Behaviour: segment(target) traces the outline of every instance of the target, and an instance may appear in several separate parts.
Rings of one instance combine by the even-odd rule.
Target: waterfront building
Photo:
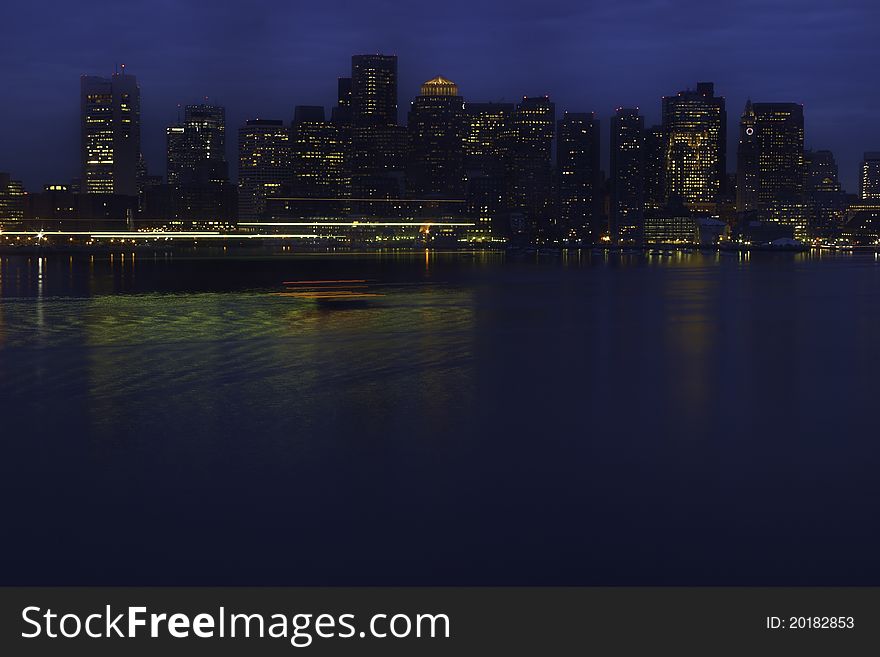
[[[880,201],[880,152],[866,152],[861,166],[860,175],[860,198],[864,201]]]
[[[409,196],[415,198],[433,197],[462,199],[464,195],[464,145],[467,132],[467,124],[463,99],[459,94],[457,85],[448,79],[438,76],[424,83],[421,88],[421,93],[413,101],[408,115],[407,186]]]
[[[724,97],[715,96],[713,82],[699,82],[695,90],[684,90],[674,96],[664,97],[662,101],[662,114],[665,152],[664,173],[667,199],[677,195],[692,209],[712,209],[722,195],[726,181],[726,109]]]
[[[557,153],[556,163],[559,221],[559,234],[566,239],[583,240],[590,242],[598,241],[602,232],[601,217],[600,124],[594,113],[565,112],[557,123]]]
[[[245,126],[239,128],[239,190],[238,194],[239,220],[246,221],[254,221],[260,219],[266,210],[266,198],[281,196],[289,190],[290,178],[290,133],[281,120],[254,119],[247,121]]]
[[[93,76],[82,76],[80,85],[81,161],[82,192],[89,194],[113,194],[138,196],[138,169],[141,162],[140,90],[135,76],[125,73],[124,65],[121,73],[115,73],[109,78]]]
[[[615,243],[625,245],[639,244],[643,241],[645,198],[645,140],[644,117],[640,114],[638,109],[618,108],[611,120],[611,177],[610,224],[611,240]]]

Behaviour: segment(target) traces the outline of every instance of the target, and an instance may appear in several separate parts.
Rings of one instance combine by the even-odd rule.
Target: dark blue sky
[[[604,122],[603,147],[607,152],[607,119],[617,105],[640,106],[650,122],[659,121],[660,97],[709,79],[727,99],[732,157],[738,116],[748,95],[757,101],[797,101],[805,104],[807,147],[833,149],[846,187],[855,192],[857,166],[864,150],[880,150],[880,4],[874,0],[747,0],[717,4],[709,0],[527,0],[447,0],[440,2],[373,0],[154,0],[150,2],[32,0],[5,4],[0,25],[0,76],[3,92],[0,108],[0,170],[10,170],[32,189],[77,175],[79,75],[112,73],[116,63],[125,63],[141,84],[144,150],[151,172],[164,174],[164,126],[175,121],[177,103],[195,102],[205,96],[228,107],[229,158],[235,161],[235,130],[247,117],[291,118],[294,104],[333,104],[336,78],[348,73],[353,52],[381,52],[399,54],[401,119],[420,82],[439,73],[456,81],[467,100],[514,100],[524,95],[550,94],[560,111],[597,111]]]

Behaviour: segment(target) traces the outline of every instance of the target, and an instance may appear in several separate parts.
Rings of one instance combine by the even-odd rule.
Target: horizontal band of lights
[[[292,197],[279,197],[267,197],[266,201],[283,201],[310,202],[314,201],[333,202],[369,202],[396,203],[400,204],[405,203],[428,203],[463,204],[467,201],[463,199],[410,199],[388,198],[350,198],[346,197],[340,198],[334,198],[330,197],[326,198]]]
[[[368,228],[375,227],[411,227],[415,228],[430,227],[458,227],[475,226],[476,224],[472,222],[363,222],[356,221],[348,222],[340,222],[328,221],[326,222],[240,222],[236,226],[260,226],[291,227],[295,226],[304,227],[364,227]]]
[[[285,234],[281,233],[275,234],[227,234],[215,232],[181,232],[173,231],[139,232],[61,231],[0,231],[0,236],[32,236],[40,239],[56,236],[73,236],[90,237],[96,239],[144,239],[167,238],[172,239],[176,238],[199,239],[265,239],[296,238],[307,239],[323,237],[317,234]]]

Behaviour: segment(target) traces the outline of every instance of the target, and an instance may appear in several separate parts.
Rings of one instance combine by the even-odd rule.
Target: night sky
[[[139,79],[142,91],[143,148],[151,173],[164,173],[164,126],[176,120],[178,105],[207,99],[227,106],[229,160],[235,162],[236,130],[247,117],[291,120],[294,104],[334,104],[336,78],[348,74],[353,53],[380,52],[399,55],[401,122],[420,82],[441,73],[457,82],[466,100],[516,100],[524,95],[550,94],[559,111],[597,111],[603,122],[603,149],[607,161],[608,119],[616,106],[640,106],[650,123],[659,122],[660,98],[704,80],[715,81],[717,92],[727,97],[731,164],[735,155],[736,121],[748,96],[757,101],[793,101],[805,104],[807,147],[834,150],[847,191],[856,191],[856,174],[863,150],[880,150],[880,4],[874,0],[749,0],[719,4],[706,0],[504,0],[446,0],[435,2],[376,0],[261,0],[45,1],[5,3],[0,24],[0,76],[3,92],[0,108],[0,170],[9,170],[33,191],[48,182],[66,182],[78,174],[78,107],[80,74],[109,75],[120,62]]]

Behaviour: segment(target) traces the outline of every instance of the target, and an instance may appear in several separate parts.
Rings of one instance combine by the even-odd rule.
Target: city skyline
[[[776,3],[772,6],[749,4],[739,10],[715,8],[698,16],[692,4],[624,3],[618,8],[595,5],[581,9],[568,2],[538,8],[512,2],[502,15],[479,3],[439,6],[421,30],[413,28],[411,10],[380,2],[370,12],[347,3],[326,3],[321,7],[298,7],[295,22],[292,8],[276,7],[267,15],[219,3],[213,15],[198,23],[191,7],[175,5],[175,20],[169,29],[159,19],[167,9],[163,4],[126,8],[112,18],[105,2],[86,2],[76,18],[65,7],[41,19],[57,45],[47,49],[9,34],[10,66],[6,75],[23,101],[0,109],[3,148],[0,170],[9,170],[30,189],[68,179],[77,167],[76,104],[71,102],[81,74],[108,75],[116,62],[126,63],[142,84],[143,143],[147,165],[152,173],[164,173],[164,130],[176,118],[177,106],[207,101],[227,107],[227,151],[235,174],[236,129],[248,119],[270,118],[291,121],[294,105],[334,105],[336,78],[346,76],[348,53],[381,51],[397,54],[400,60],[399,119],[402,123],[421,82],[440,75],[455,81],[466,101],[517,101],[524,96],[551,95],[558,112],[595,112],[602,123],[603,140],[607,144],[609,120],[617,107],[639,107],[649,126],[660,121],[660,98],[703,80],[711,80],[728,105],[727,169],[734,167],[737,116],[748,97],[757,102],[797,102],[805,104],[808,149],[834,151],[844,187],[851,193],[858,190],[858,168],[864,151],[877,151],[880,133],[876,120],[880,99],[870,84],[845,84],[849,78],[866,79],[880,47],[867,37],[875,8],[868,3]],[[78,49],[74,58],[50,56],[54,50],[71,44],[69,32],[88,37],[103,29],[107,36],[92,48]],[[32,9],[15,7],[13,17],[24,28],[38,19]],[[235,37],[218,52],[219,35]],[[608,150],[604,149],[601,167],[608,173]],[[45,138],[34,141],[35,125]],[[585,46],[578,29],[591,36]],[[132,38],[122,39],[129,24]]]

